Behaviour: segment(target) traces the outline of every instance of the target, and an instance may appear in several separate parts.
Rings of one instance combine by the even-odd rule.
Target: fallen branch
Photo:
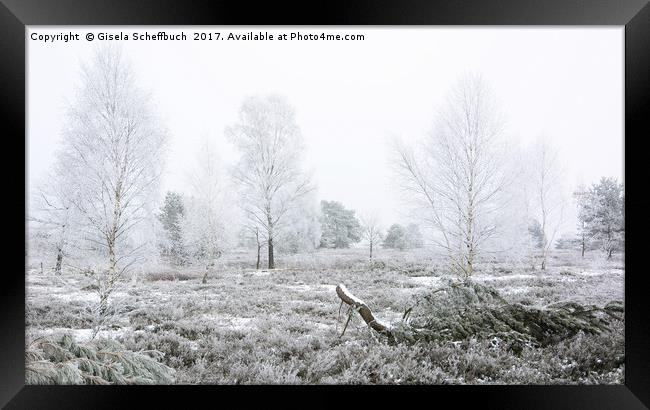
[[[502,297],[496,289],[470,281],[456,283],[448,281],[447,286],[430,292],[417,299],[415,305],[406,309],[401,321],[393,326],[377,320],[365,302],[355,296],[340,283],[335,289],[341,301],[339,312],[339,323],[341,319],[341,309],[344,303],[349,306],[347,320],[340,337],[344,335],[354,310],[358,312],[368,326],[381,334],[388,335],[390,340],[398,342],[443,341],[457,342],[472,337],[480,339],[492,339],[497,338],[507,343],[509,349],[519,351],[525,346],[534,346],[543,347],[574,336],[580,332],[595,334],[608,330],[610,325],[608,317],[618,320],[623,320],[624,308],[621,301],[612,301],[603,308],[592,305],[584,305],[571,301],[554,303],[543,308],[532,307],[509,302]],[[410,320],[413,313],[416,317]],[[416,306],[419,311],[415,314]]]
[[[350,292],[347,289],[342,283],[336,286],[336,293],[342,301],[358,312],[367,325],[376,331],[383,334],[391,334],[391,326],[382,322],[375,318],[372,312],[365,302],[355,296]],[[344,328],[343,333],[346,332]]]
[[[343,336],[352,317],[353,310],[354,310],[352,306],[350,306],[348,310],[347,320],[346,321],[341,334],[340,333],[339,338],[343,337]]]

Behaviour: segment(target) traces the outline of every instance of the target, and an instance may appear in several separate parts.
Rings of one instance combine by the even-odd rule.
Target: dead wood
[[[404,341],[409,342],[442,340],[457,341],[474,337],[482,339],[492,339],[496,337],[509,343],[515,351],[524,345],[545,346],[576,335],[579,331],[595,334],[607,330],[609,326],[609,319],[622,320],[624,309],[621,302],[615,301],[609,303],[603,308],[591,305],[584,305],[574,302],[560,302],[541,308],[530,307],[508,302],[494,288],[469,281],[458,283],[448,281],[448,285],[419,297],[415,305],[406,310],[401,322],[394,326],[385,323],[375,318],[371,310],[364,301],[354,295],[341,284],[336,287],[336,292],[341,300],[339,311],[339,321],[343,302],[349,306],[347,320],[341,334],[342,337],[355,309],[369,327],[395,341]],[[420,308],[416,318],[409,320],[415,306]]]
[[[352,294],[342,283],[336,286],[336,292],[340,299],[352,309],[356,310],[367,325],[376,331],[383,334],[391,334],[391,326],[375,318],[371,310],[366,303]],[[344,327],[343,334],[345,331]]]

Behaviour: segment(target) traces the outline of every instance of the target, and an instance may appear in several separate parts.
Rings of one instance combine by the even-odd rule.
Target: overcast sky
[[[201,27],[204,32],[319,33],[323,32],[364,34],[364,41],[193,41],[190,34],[198,29],[163,28],[169,33],[185,31],[188,41],[120,41],[141,85],[152,92],[157,107],[171,134],[170,154],[162,183],[165,190],[185,191],[187,171],[204,139],[213,140],[226,165],[237,158],[224,136],[224,128],[237,120],[237,112],[244,97],[252,94],[283,93],[296,109],[296,117],[306,143],[305,165],[314,169],[319,199],[337,200],[358,211],[377,213],[385,225],[401,220],[399,198],[392,186],[388,158],[389,139],[394,136],[413,142],[429,132],[435,111],[459,76],[468,72],[481,73],[496,96],[507,121],[507,138],[521,146],[544,134],[555,144],[566,162],[566,184],[571,187],[581,182],[589,184],[603,176],[623,177],[623,27],[591,28],[366,28],[265,28]],[[81,41],[45,43],[28,39],[28,185],[39,179],[50,165],[60,140],[64,103],[73,97],[74,84],[78,79],[79,65],[101,41],[85,41],[87,32],[158,32],[159,27],[133,28],[32,27],[27,30],[38,34],[80,33]]]

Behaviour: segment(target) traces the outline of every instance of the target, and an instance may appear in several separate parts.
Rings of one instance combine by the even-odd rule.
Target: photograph
[[[626,385],[625,339],[625,26],[86,26],[28,25],[25,29],[25,385],[351,385]]]

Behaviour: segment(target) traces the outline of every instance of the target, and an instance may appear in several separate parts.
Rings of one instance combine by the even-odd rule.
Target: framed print
[[[647,307],[642,264],[647,201],[641,191],[645,151],[640,143],[647,132],[649,6],[642,1],[616,2],[334,2],[305,5],[148,2],[23,2],[4,0],[0,8],[4,140],[7,146],[5,181],[17,192],[6,193],[5,202],[24,211],[24,221],[7,211],[7,268],[2,287],[3,305],[1,403],[9,408],[109,408],[130,403],[135,394],[169,405],[205,400],[280,401],[294,405],[366,405],[411,397],[437,402],[439,396],[463,406],[473,401],[489,408],[644,408],[648,406]],[[16,235],[24,234],[24,257],[18,258]],[[355,386],[357,400],[334,396]],[[23,169],[8,159],[24,155]]]

